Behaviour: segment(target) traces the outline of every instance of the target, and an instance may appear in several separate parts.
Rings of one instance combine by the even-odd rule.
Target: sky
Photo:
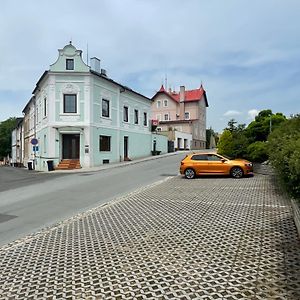
[[[185,0],[69,0],[33,1],[1,0],[0,5],[0,122],[10,117],[22,117],[22,111],[31,96],[36,83],[42,74],[58,57],[58,49],[62,49],[70,40],[77,49],[83,50],[83,60],[95,56],[101,59],[101,68],[106,69],[109,77],[151,98],[167,79],[167,86],[178,91],[182,84],[188,89],[197,89],[202,83],[206,91],[209,105],[207,112],[207,126],[219,132],[225,128],[229,120],[233,118],[239,123],[248,124],[260,110],[271,109],[273,113],[281,112],[288,116],[292,114],[300,113],[300,0]]]

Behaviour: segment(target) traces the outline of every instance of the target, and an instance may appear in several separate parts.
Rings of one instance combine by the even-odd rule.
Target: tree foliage
[[[16,125],[16,118],[10,118],[0,123],[0,160],[1,160],[8,155],[10,155],[11,151],[11,134]]]
[[[269,158],[272,164],[287,188],[295,197],[300,197],[300,115],[297,115],[279,125],[276,130],[271,133],[268,140],[268,148]]]
[[[242,158],[246,158],[252,161],[261,162],[268,159],[266,144],[265,143],[271,131],[276,129],[281,123],[286,121],[286,117],[281,113],[273,114],[271,110],[262,110],[248,126],[244,124],[239,124],[233,119],[230,120],[224,132],[227,131],[231,133],[230,137],[226,134],[221,136],[222,142],[218,144],[219,151],[224,152],[222,153],[235,158],[239,157]],[[222,145],[227,145],[224,150]],[[229,141],[225,141],[226,138],[229,138]],[[219,149],[221,144],[221,150]]]
[[[206,149],[215,148],[218,142],[218,134],[211,128],[206,130]]]
[[[267,142],[261,141],[257,141],[255,142],[250,144],[247,148],[247,156],[251,161],[258,162],[263,162],[267,160],[268,159]]]
[[[257,141],[267,141],[268,135],[269,135],[271,131],[275,130],[280,124],[286,120],[286,117],[281,113],[279,113],[273,114],[271,110],[263,110],[256,116],[254,121],[251,122],[248,126],[246,130],[246,134],[248,138],[251,143]]]
[[[239,124],[233,119],[228,122],[228,125],[221,136],[218,146],[219,153],[227,155],[236,158],[236,157],[247,158],[252,161],[257,162],[263,162],[269,158],[270,162],[277,172],[288,190],[296,197],[300,197],[300,115],[295,115],[288,119],[281,113],[273,114],[271,110],[263,110],[258,115],[247,127],[243,124]]]
[[[238,123],[233,119],[231,119],[228,123],[228,125],[221,136],[218,145],[218,152],[234,158],[239,157],[244,157],[246,153],[246,149],[248,145],[248,140],[246,136],[245,135],[245,124],[241,124],[235,125]]]
[[[225,129],[220,137],[218,144],[218,153],[223,154],[228,156],[232,156],[234,148],[233,143],[233,137],[231,131],[227,129]]]

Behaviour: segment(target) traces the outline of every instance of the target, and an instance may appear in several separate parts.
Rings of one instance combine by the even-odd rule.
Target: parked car
[[[181,162],[180,169],[180,173],[188,179],[192,179],[199,175],[229,175],[235,178],[240,178],[246,175],[253,175],[253,164],[247,160],[241,159],[231,159],[222,155],[217,154],[213,153],[193,153],[186,156]]]

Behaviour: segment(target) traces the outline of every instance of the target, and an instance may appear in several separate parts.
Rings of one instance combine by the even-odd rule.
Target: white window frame
[[[157,103],[157,108],[161,108],[161,100],[158,100]]]
[[[110,99],[105,98],[101,98],[101,116],[102,118],[111,119],[111,103]],[[103,108],[102,110],[103,106],[103,100],[106,101],[108,101],[108,105],[109,107],[108,112],[109,116],[107,117],[108,116],[103,116]]]
[[[130,119],[129,115],[130,117],[130,110],[128,105],[123,105],[123,122],[127,124],[128,122],[129,124]],[[127,121],[125,121],[125,106],[127,109]]]
[[[43,100],[43,116],[44,118],[47,117],[48,109],[48,104],[47,97],[44,97]]]
[[[164,121],[170,121],[170,117],[169,113],[165,113],[164,116]],[[168,116],[167,118],[166,120],[166,116]]]
[[[112,146],[112,136],[107,135],[103,134],[100,134],[99,137],[99,152],[111,152]],[[103,137],[108,138],[109,142],[109,150],[101,150],[101,137]]]
[[[134,116],[133,114],[134,121],[134,125],[139,125],[140,121],[139,119],[140,113],[138,109],[136,107],[134,110]],[[136,113],[137,111],[137,115],[136,117]]]
[[[157,114],[156,116],[156,120],[161,121],[161,114]]]
[[[67,58],[66,61],[66,71],[73,71],[75,68],[75,62],[73,58]],[[72,68],[67,67],[69,66],[68,62],[72,62]]]
[[[63,114],[78,114],[78,105],[79,105],[78,101],[78,97],[77,93],[64,93],[63,96]],[[75,96],[75,105],[76,111],[74,112],[65,112],[65,96]]]
[[[80,90],[78,86],[74,84],[66,83],[62,88],[61,94],[60,111],[60,115],[65,116],[76,116],[80,115]],[[64,113],[64,95],[67,94],[76,94],[77,106],[77,112],[75,113]]]
[[[148,127],[148,113],[147,112],[143,112],[143,125],[144,127]]]
[[[168,107],[168,101],[169,100],[165,99],[163,101],[163,107]]]

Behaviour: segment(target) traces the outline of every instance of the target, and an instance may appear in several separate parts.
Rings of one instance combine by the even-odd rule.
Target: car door
[[[207,157],[208,161],[207,162],[207,167],[208,173],[223,174],[228,174],[229,167],[227,160],[223,161],[225,160],[221,157],[215,154],[208,154]]]
[[[196,154],[191,157],[192,165],[197,174],[206,173],[207,171],[207,155],[205,154]]]

